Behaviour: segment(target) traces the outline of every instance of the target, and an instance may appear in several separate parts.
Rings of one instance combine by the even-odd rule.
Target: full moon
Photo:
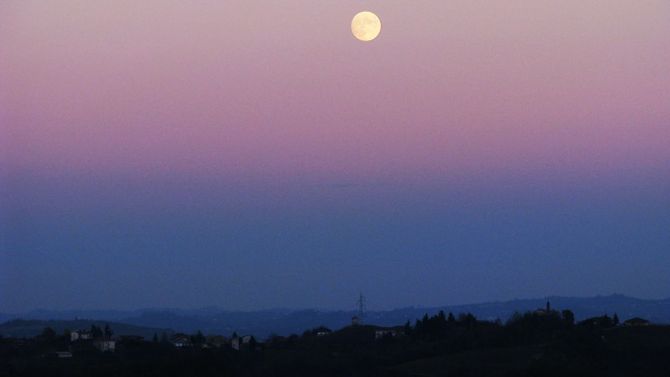
[[[368,11],[364,11],[356,14],[352,19],[351,26],[352,33],[357,40],[366,41],[372,41],[380,34],[381,28],[381,21],[377,15]]]

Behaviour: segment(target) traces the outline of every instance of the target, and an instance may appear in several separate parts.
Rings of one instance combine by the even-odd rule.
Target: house
[[[380,328],[375,330],[375,339],[380,339],[390,337],[395,337],[402,336],[404,335],[404,331],[400,329],[392,328]]]
[[[231,346],[234,350],[238,350],[238,351],[247,349],[251,349],[255,348],[256,342],[252,335],[241,336],[234,336],[231,340]]]
[[[583,320],[577,325],[583,326],[590,327],[594,327],[609,328],[615,326],[613,319],[606,315],[594,317]]]
[[[325,336],[326,336],[332,333],[332,330],[326,328],[322,328],[324,329],[321,329],[316,332],[316,336],[320,337]]]
[[[116,342],[113,340],[97,340],[93,342],[93,346],[97,349],[102,352],[114,352],[115,350]]]
[[[228,344],[229,342],[227,338],[223,336],[219,335],[211,335],[206,337],[206,344],[210,347],[216,348],[220,348]]]
[[[93,338],[93,334],[88,330],[75,330],[70,333],[70,341],[72,342],[82,340],[92,340]]]
[[[317,327],[307,331],[302,335],[310,335],[320,337],[326,336],[332,333],[332,330],[322,325],[322,326]]]
[[[190,347],[192,346],[191,337],[185,334],[175,334],[170,340],[171,344],[175,347],[180,348]]]
[[[120,336],[120,343],[123,344],[128,345],[132,344],[136,345],[140,344],[144,342],[144,338],[143,336],[131,335],[124,335]]]
[[[626,320],[623,324],[624,326],[633,327],[649,326],[650,325],[650,321],[637,317]]]
[[[64,358],[72,358],[72,353],[69,351],[55,351],[57,352],[52,352],[46,355],[48,357],[63,359]]]

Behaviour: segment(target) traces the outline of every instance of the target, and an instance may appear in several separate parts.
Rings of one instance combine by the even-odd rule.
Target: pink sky
[[[305,1],[265,2],[236,1],[187,3],[176,1],[4,1],[0,7],[0,90],[2,127],[8,149],[5,164],[20,169],[59,171],[105,171],[136,175],[183,172],[228,177],[315,177],[319,179],[404,178],[431,175],[462,175],[552,169],[571,174],[616,173],[621,169],[661,168],[670,158],[670,3],[664,0],[494,1],[321,2]],[[377,12],[384,23],[381,37],[370,44],[357,42],[348,31],[351,15],[364,8]]]
[[[667,296],[667,262],[670,181],[670,0],[569,0],[331,1],[5,0],[0,3],[0,297],[8,297],[5,310],[41,307],[126,307],[224,304],[231,308],[290,307],[349,307],[361,289],[381,306],[441,304],[553,294],[629,293],[641,296]],[[384,23],[380,37],[369,43],[358,42],[350,33],[350,19],[362,9],[376,12]]]

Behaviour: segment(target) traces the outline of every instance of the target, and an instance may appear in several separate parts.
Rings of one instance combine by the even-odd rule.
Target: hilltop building
[[[192,345],[191,339],[189,335],[178,333],[180,334],[176,334],[170,339],[170,343],[175,347],[180,348],[191,347]]]
[[[229,341],[225,336],[219,335],[211,335],[206,337],[206,343],[209,347],[220,348],[226,346],[229,342]]]
[[[70,341],[72,342],[82,340],[92,340],[93,338],[93,334],[88,330],[75,330],[70,333]]]
[[[97,340],[93,342],[93,346],[97,349],[102,352],[114,352],[115,350],[116,342],[113,340]]]
[[[626,320],[623,324],[624,326],[633,327],[649,326],[650,325],[650,321],[637,317]]]
[[[255,341],[252,335],[246,335],[244,336],[234,336],[231,340],[231,347],[235,350],[239,350],[237,351],[243,350],[250,349],[252,345]]]
[[[381,339],[391,337],[393,338],[406,335],[403,329],[395,328],[380,328],[375,330],[375,339]]]
[[[552,311],[550,302],[548,301],[547,300],[545,308],[536,309],[535,314],[540,315],[548,315],[552,314],[553,311]]]

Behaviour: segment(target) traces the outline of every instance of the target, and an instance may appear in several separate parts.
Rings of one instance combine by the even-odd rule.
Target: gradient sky
[[[293,308],[353,308],[359,290],[367,296],[371,308],[465,303],[521,297],[622,293],[642,297],[670,297],[670,3],[666,0],[628,0],[272,1],[54,1],[8,0],[0,2],[0,311],[81,308],[195,307],[215,304],[228,309]],[[361,9],[375,11],[384,23],[380,38],[368,44],[355,40],[350,33],[350,18]]]

